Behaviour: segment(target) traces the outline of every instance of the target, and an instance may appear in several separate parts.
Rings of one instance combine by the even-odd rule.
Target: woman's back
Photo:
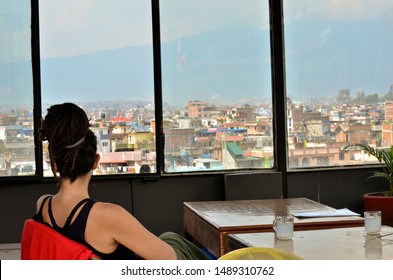
[[[47,224],[60,233],[90,248],[94,253],[103,259],[136,259],[135,253],[117,242],[115,246],[104,246],[99,242],[108,238],[104,238],[105,231],[99,230],[95,230],[94,228],[96,224],[93,213],[92,218],[90,222],[90,212],[94,205],[100,205],[90,198],[86,198],[77,203],[72,209],[67,216],[65,215],[66,211],[55,211],[58,209],[64,209],[59,207],[53,207],[52,202],[54,196],[45,196],[40,205],[38,205],[39,209],[38,213],[34,216],[34,220]],[[58,219],[55,218],[56,212],[64,214]],[[64,203],[58,200],[58,204],[67,209],[71,207],[64,207]],[[86,232],[87,223],[90,229]],[[106,247],[108,247],[107,251],[101,250]]]

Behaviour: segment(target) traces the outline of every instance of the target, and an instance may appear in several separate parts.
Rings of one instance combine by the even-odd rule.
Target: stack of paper
[[[325,217],[330,217],[349,216],[360,216],[360,214],[354,212],[346,208],[342,208],[344,209],[336,209],[321,211],[300,212],[291,212],[290,214],[293,216],[300,218],[306,218]]]

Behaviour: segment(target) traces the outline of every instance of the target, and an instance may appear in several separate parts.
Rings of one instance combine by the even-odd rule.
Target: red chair
[[[21,246],[21,260],[78,260],[101,259],[84,245],[72,240],[58,232],[49,226],[36,221],[32,219],[29,219],[25,221],[22,233]]]

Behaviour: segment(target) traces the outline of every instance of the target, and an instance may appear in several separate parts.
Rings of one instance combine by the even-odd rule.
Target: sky
[[[149,1],[143,0],[116,0],[112,1],[102,0],[40,0],[40,21],[41,43],[41,51],[43,58],[54,57],[66,57],[108,49],[114,49],[129,46],[151,44],[151,14]]]
[[[67,57],[68,58],[108,50],[114,50],[130,46],[143,46],[152,44],[151,19],[151,0],[40,0],[40,51],[42,59]],[[336,80],[340,80],[334,90],[339,90],[348,86],[347,79],[354,70],[350,68],[342,70],[339,57],[334,57],[333,51],[341,42],[333,42],[334,34],[333,24],[339,23],[354,24],[353,34],[361,34],[357,36],[350,34],[344,44],[348,41],[353,45],[348,48],[348,58],[359,59],[355,43],[352,39],[361,39],[363,33],[367,40],[376,40],[380,45],[380,49],[372,49],[368,56],[371,62],[370,67],[374,67],[371,78],[393,72],[385,65],[393,65],[390,61],[389,46],[383,45],[386,34],[393,34],[393,0],[284,0],[284,12],[285,30],[290,30],[292,24],[306,22],[311,29],[315,23],[323,21],[333,23],[321,29],[298,36],[298,32],[294,32],[286,36],[286,57],[289,59],[300,53],[306,54],[318,51],[321,57],[328,48],[339,74]],[[162,42],[177,41],[180,49],[182,38],[200,34],[209,31],[229,27],[245,27],[253,29],[257,32],[269,30],[268,21],[268,0],[160,0],[161,32]],[[29,16],[30,0],[1,0],[0,5],[0,62],[15,61],[30,62],[31,58],[28,45],[24,43],[30,41]],[[298,92],[304,92],[304,88],[312,88],[305,84],[306,70],[296,76],[298,70],[290,67],[298,65],[287,63],[292,75],[287,75],[288,85],[299,86]],[[367,33],[363,30],[356,30],[360,23],[376,23],[385,29]],[[388,76],[379,89],[372,84],[366,89],[373,90],[387,89],[392,82]],[[10,90],[0,84],[0,96],[7,95]],[[345,61],[346,66],[357,66],[361,64]],[[313,95],[317,89],[310,89],[309,94]],[[310,64],[304,64],[304,69],[310,68]]]
[[[346,18],[353,21],[362,20],[372,20],[379,19],[383,16],[389,18],[392,16],[393,6],[393,2],[390,0],[377,0],[379,1],[371,0],[284,0],[285,13],[290,14],[287,20],[301,18],[309,20],[312,19],[325,20],[329,20],[333,21],[338,20],[342,20]]]
[[[7,1],[1,0],[0,5],[0,62],[14,61],[18,62],[23,61],[30,60],[31,57],[30,52],[30,45],[25,43],[30,41],[30,1],[26,0]]]
[[[115,0],[111,1],[103,0],[40,0],[40,18],[41,54],[43,58],[73,56],[108,49],[114,49],[129,46],[152,44],[151,26],[151,13],[150,0]],[[268,16],[268,1],[258,0],[197,0],[160,0],[160,10],[162,19],[161,28],[162,41],[164,42],[226,26],[235,25],[253,26],[258,30],[265,30],[269,27],[259,18]],[[364,20],[378,20],[384,22],[392,22],[393,8],[393,0],[284,0],[284,14],[286,25],[297,19],[309,20],[313,19],[334,21],[346,19],[351,21]],[[23,30],[23,26],[14,21],[8,21],[7,17],[3,16],[0,19],[0,42],[3,48],[9,36],[9,29],[13,31],[13,39],[17,42],[24,41],[29,34]],[[6,15],[20,13],[22,18],[30,4],[30,0],[2,0],[0,4],[0,14]],[[4,53],[0,60],[5,60]],[[15,23],[15,27],[10,26]]]
[[[114,49],[129,46],[146,45],[152,43],[151,25],[151,8],[150,1],[144,0],[116,0],[112,1],[102,0],[40,0],[40,6],[41,54],[43,58],[71,56],[108,49]],[[160,5],[162,42],[167,42],[181,37],[193,35],[212,29],[233,25],[252,25],[256,28],[269,28],[266,26],[262,26],[261,15],[267,16],[267,5],[257,0],[247,0],[247,8],[239,8],[239,1],[217,0],[213,1],[209,0],[161,0]],[[221,9],[225,5],[225,12]]]
[[[151,44],[151,12],[150,1],[144,0],[116,0],[112,1],[102,0],[40,0],[41,53],[44,58],[70,56],[108,49],[115,49],[130,46]],[[162,42],[175,40],[181,37],[193,35],[209,30],[229,26],[252,26],[259,30],[265,30],[269,28],[261,18],[268,16],[268,1],[254,0],[235,1],[227,0],[160,0],[161,26]],[[286,24],[298,19],[309,20],[315,19],[336,21],[345,19],[353,21],[362,20],[382,20],[390,21],[393,13],[393,1],[388,0],[356,0],[284,0]]]

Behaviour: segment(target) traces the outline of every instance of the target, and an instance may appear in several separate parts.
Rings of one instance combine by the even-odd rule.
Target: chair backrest
[[[21,260],[77,260],[100,259],[92,251],[84,245],[66,237],[49,226],[31,219],[25,221],[22,233],[21,246]]]
[[[220,257],[219,260],[303,260],[300,257],[286,251],[277,248],[259,247],[246,247],[248,248],[243,248],[232,251]]]

